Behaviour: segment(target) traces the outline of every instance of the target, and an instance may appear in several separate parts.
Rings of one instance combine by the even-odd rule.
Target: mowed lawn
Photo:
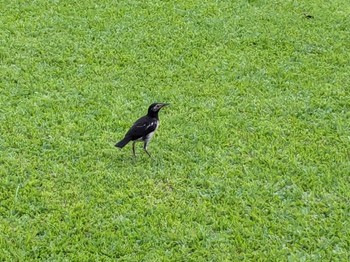
[[[350,261],[350,5],[348,0],[281,1],[248,0],[226,1],[134,1],[91,1],[16,1],[2,0],[1,5],[0,28],[0,261],[330,261]],[[132,158],[131,144],[120,150],[114,147],[135,120],[145,114],[149,105],[154,102],[172,103],[160,112],[161,125],[149,146],[152,159],[143,152],[141,144],[137,145],[137,158]]]

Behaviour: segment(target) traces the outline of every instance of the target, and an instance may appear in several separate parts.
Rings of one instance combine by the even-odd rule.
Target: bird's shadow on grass
[[[137,167],[144,167],[146,168],[152,166],[156,166],[160,165],[163,161],[155,156],[152,155],[150,158],[145,152],[140,152],[134,156],[133,157],[132,152],[126,152],[119,150],[115,150],[109,151],[109,150],[103,154],[106,159],[108,163],[106,164],[111,168],[116,168]]]

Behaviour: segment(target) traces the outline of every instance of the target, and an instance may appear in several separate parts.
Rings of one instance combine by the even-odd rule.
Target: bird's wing
[[[157,120],[147,116],[145,116],[137,120],[127,133],[126,136],[132,137],[130,138],[133,140],[138,139],[156,130],[157,126]]]

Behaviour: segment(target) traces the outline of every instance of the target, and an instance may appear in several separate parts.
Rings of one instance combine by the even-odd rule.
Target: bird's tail
[[[114,145],[117,147],[122,148],[131,140],[129,137],[128,137],[126,137],[120,141]]]

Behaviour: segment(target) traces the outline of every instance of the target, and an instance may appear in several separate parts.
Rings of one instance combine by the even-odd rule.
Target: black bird
[[[122,148],[131,141],[133,141],[133,145],[132,148],[134,157],[135,155],[135,144],[137,141],[144,142],[144,146],[143,147],[146,153],[151,157],[150,153],[147,150],[147,146],[155,132],[159,126],[159,122],[158,113],[160,109],[170,104],[164,103],[154,103],[149,106],[147,115],[142,117],[136,121],[126,134],[122,140],[115,144],[116,147]]]

